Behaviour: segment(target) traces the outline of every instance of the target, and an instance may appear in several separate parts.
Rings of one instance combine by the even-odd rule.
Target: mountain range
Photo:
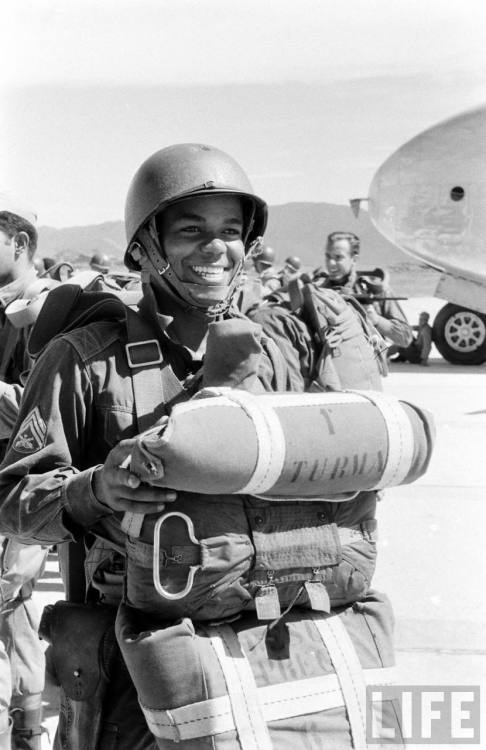
[[[406,255],[381,235],[374,227],[367,212],[363,209],[356,218],[348,206],[325,203],[295,202],[270,207],[268,227],[265,236],[265,242],[275,250],[277,257],[277,265],[283,263],[288,255],[298,255],[305,267],[315,267],[323,264],[323,252],[326,236],[335,230],[352,231],[361,238],[360,269],[379,266],[390,268],[420,266],[418,262]],[[76,265],[85,265],[94,252],[106,254],[116,267],[122,263],[125,246],[124,224],[121,220],[94,225],[55,228],[44,226],[39,229],[39,255],[66,259]]]

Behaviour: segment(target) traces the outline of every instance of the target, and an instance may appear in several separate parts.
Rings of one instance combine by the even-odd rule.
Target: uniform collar
[[[347,276],[343,277],[338,280],[332,280],[330,276],[326,274],[325,281],[325,286],[329,288],[342,290],[347,291],[352,291],[353,288],[358,279],[357,272],[353,269]]]
[[[24,293],[30,284],[38,278],[34,267],[28,270],[28,271],[18,278],[0,288],[0,307],[5,308],[13,301],[23,296]]]
[[[157,301],[152,286],[148,284],[143,286],[143,296],[139,303],[139,309],[142,316],[156,324],[157,329],[163,334],[167,336],[167,329],[174,319],[173,315],[160,313],[158,309]]]
[[[191,350],[170,336],[168,329],[178,311],[174,308],[174,315],[167,312],[163,313],[159,311],[157,299],[153,288],[151,284],[143,284],[143,296],[138,305],[140,313],[148,322],[152,323],[154,328],[169,347],[176,348],[179,352],[183,352],[184,359],[188,362],[200,363],[201,361]],[[175,301],[167,297],[168,306],[176,307]]]

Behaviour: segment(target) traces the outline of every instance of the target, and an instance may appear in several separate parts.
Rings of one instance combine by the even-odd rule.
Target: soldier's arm
[[[115,511],[134,510],[147,513],[147,506],[157,512],[163,498],[140,488],[137,479],[119,465],[130,452],[130,441],[123,441],[108,454],[108,446],[102,449],[103,437],[98,434],[103,427],[95,422],[93,404],[93,387],[88,370],[74,348],[63,338],[51,344],[33,369],[24,392],[15,433],[11,437],[0,472],[0,532],[18,537],[27,542],[50,544],[73,540]],[[92,456],[94,442],[101,447],[98,463],[86,457]]]
[[[50,544],[75,539],[81,527],[91,525],[112,511],[101,505],[94,495],[91,486],[92,468],[80,468],[83,448],[90,425],[86,405],[90,399],[91,386],[84,367],[73,348],[63,340],[54,342],[39,359],[28,380],[20,408],[16,429],[11,437],[0,472],[0,529],[5,533],[18,536],[24,540]]]
[[[406,315],[397,301],[388,298],[394,296],[390,290],[384,292],[385,299],[370,306],[369,316],[371,321],[381,335],[395,344],[401,347],[406,347],[412,341],[412,330],[407,320]]]

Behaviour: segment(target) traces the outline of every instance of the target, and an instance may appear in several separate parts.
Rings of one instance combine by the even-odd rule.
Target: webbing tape
[[[139,538],[145,517],[144,514],[134,512],[126,511],[122,519],[121,524],[121,528],[123,532],[130,536],[134,538]]]
[[[272,406],[268,405],[265,399],[257,398],[247,392],[228,389],[225,394],[229,400],[236,402],[244,411],[251,421],[255,430],[257,439],[257,462],[250,480],[240,489],[238,493],[257,494],[267,491],[278,481],[283,469],[285,457],[285,438],[281,424]]]
[[[238,494],[258,494],[266,492],[278,481],[283,469],[285,458],[285,438],[281,424],[274,409],[265,396],[255,396],[247,392],[225,387],[207,387],[200,393],[214,393],[216,398],[198,401],[193,401],[193,406],[197,403],[208,406],[217,405],[233,406],[241,408],[250,420],[255,431],[257,442],[257,460],[252,475],[247,484],[238,490]]]
[[[324,406],[342,404],[362,403],[363,397],[359,391],[337,391],[335,392],[301,393],[299,392],[286,392],[283,394],[272,392],[265,393],[256,397],[263,403],[272,407],[276,407],[284,409],[288,407],[303,406],[315,406],[322,405]]]
[[[0,710],[0,736],[8,731],[10,727],[10,723],[9,712],[7,708],[3,709],[5,710]]]
[[[272,750],[273,747],[259,701],[258,691],[250,664],[233,629],[227,625],[218,625],[207,628],[212,645],[217,657],[224,676],[232,711],[235,726],[240,744],[242,750]]]
[[[268,392],[256,395],[238,389],[237,393],[266,406],[276,407],[284,409],[288,407],[328,405],[362,403],[366,392],[354,391],[323,392],[315,393],[287,392],[282,393]],[[236,389],[220,386],[206,387],[197,393],[198,397],[191,400],[177,405],[178,413],[219,405],[238,407],[237,401],[231,402],[227,399],[235,393]]]
[[[341,687],[348,717],[354,750],[367,750],[366,731],[366,685],[363,674],[363,670],[348,632],[338,616],[324,618],[312,615],[314,623],[327,649]]]
[[[382,393],[370,391],[356,391],[373,403],[380,411],[385,422],[388,435],[388,452],[384,470],[380,481],[372,489],[381,489],[388,486],[397,486],[405,479],[410,470],[413,458],[414,444],[414,438],[412,426],[409,417],[399,402],[393,397]]]
[[[266,723],[315,713],[335,708],[344,707],[345,702],[338,678],[334,673],[316,677],[275,684],[257,688],[259,703]],[[169,710],[153,709],[141,706],[151,732],[157,737],[181,741],[216,735],[222,733],[236,730],[229,696],[225,695]],[[396,674],[394,666],[362,670],[366,685],[390,685],[396,682]]]

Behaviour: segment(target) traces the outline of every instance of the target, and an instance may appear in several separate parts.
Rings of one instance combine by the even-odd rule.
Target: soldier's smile
[[[226,274],[231,270],[230,267],[209,265],[194,265],[189,268],[200,280],[214,284],[220,284],[224,283]]]
[[[205,195],[185,200],[168,207],[163,214],[161,243],[170,266],[181,281],[194,284],[207,285],[228,285],[244,257],[243,228],[243,211],[240,199],[233,195]]]

